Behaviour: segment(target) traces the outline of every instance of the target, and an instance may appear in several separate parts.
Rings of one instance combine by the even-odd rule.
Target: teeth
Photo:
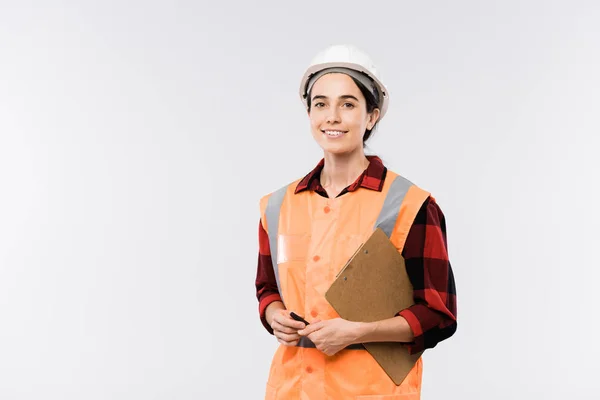
[[[324,132],[329,136],[333,137],[337,137],[342,135],[345,133],[341,131],[334,131],[328,130]]]

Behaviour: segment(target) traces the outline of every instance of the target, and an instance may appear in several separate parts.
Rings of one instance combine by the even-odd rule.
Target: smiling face
[[[312,135],[323,150],[333,154],[339,154],[350,153],[363,148],[363,137],[366,129],[372,129],[379,116],[379,110],[375,109],[372,113],[367,113],[367,102],[361,91],[350,76],[342,73],[329,73],[319,78],[314,84],[310,94],[311,104],[309,113]]]

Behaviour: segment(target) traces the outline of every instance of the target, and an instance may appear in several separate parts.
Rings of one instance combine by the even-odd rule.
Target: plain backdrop
[[[309,172],[323,155],[310,134],[308,120],[297,93],[300,78],[314,55],[329,44],[350,43],[372,55],[391,94],[390,109],[368,147],[392,169],[433,193],[446,216],[450,257],[458,287],[458,333],[424,355],[423,399],[600,399],[600,331],[598,289],[600,279],[598,189],[600,135],[600,3],[596,1],[319,1],[286,2],[110,1],[4,1],[0,1],[0,400],[64,399],[261,399],[276,341],[260,325],[254,284],[258,246],[259,198]]]

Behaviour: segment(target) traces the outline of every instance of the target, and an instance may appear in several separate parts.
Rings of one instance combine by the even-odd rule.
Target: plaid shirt
[[[414,341],[407,346],[412,353],[435,347],[439,342],[452,336],[456,330],[457,322],[456,292],[454,278],[447,252],[446,227],[444,215],[432,197],[425,201],[417,215],[407,237],[402,253],[405,260],[406,268],[414,290],[414,305],[397,313],[406,319],[414,335]],[[265,318],[266,306],[275,301],[282,301],[277,286],[272,263],[268,235],[259,220],[259,246],[258,265],[255,285],[259,308],[260,319],[269,333],[273,333]],[[357,180],[342,191],[338,197],[361,188],[372,190],[381,191],[388,170],[377,156],[368,156],[370,163]],[[309,189],[325,197],[329,197],[320,182],[320,174],[324,165],[324,159],[298,183],[295,194]]]

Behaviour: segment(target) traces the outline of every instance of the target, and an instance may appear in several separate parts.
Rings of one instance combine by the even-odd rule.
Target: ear
[[[380,114],[380,110],[377,108],[376,107],[370,115],[369,113],[369,120],[367,124],[367,128],[370,130],[371,130],[379,118]]]

